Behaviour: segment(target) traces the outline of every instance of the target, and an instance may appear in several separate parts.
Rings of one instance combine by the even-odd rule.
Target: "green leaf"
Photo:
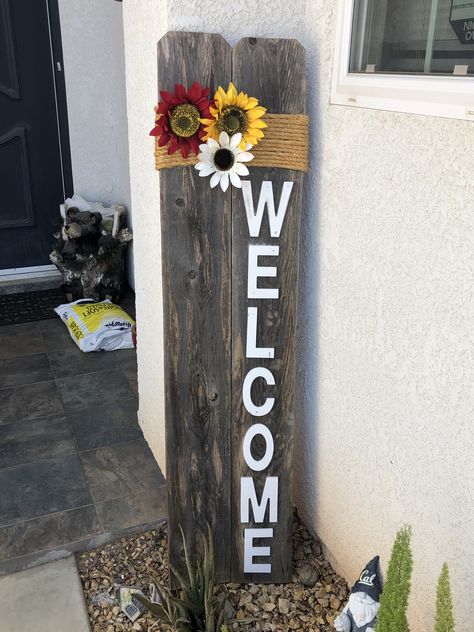
[[[159,619],[165,619],[165,613],[163,605],[158,604],[154,603],[149,600],[144,596],[139,594],[133,594],[134,598],[138,601],[149,611]]]
[[[409,632],[407,617],[407,610],[410,591],[410,584],[413,565],[411,546],[411,526],[405,525],[396,535],[387,572],[387,579],[380,600],[380,608],[375,632]]]
[[[455,628],[453,610],[451,589],[449,575],[448,565],[444,563],[438,580],[436,600],[436,619],[435,632],[454,632]]]
[[[170,632],[226,632],[225,596],[216,596],[213,537],[209,524],[207,538],[204,542],[202,559],[198,560],[195,565],[191,560],[182,527],[179,525],[183,542],[183,546],[187,578],[180,573],[175,567],[170,567],[171,572],[175,575],[180,587],[180,594],[175,596],[169,589],[155,583],[163,604],[159,606],[146,599],[141,601]]]

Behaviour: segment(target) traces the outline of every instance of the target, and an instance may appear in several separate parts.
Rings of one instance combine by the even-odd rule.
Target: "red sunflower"
[[[191,151],[197,155],[199,151],[199,145],[201,138],[206,134],[199,119],[210,118],[209,108],[211,104],[209,98],[210,88],[204,88],[196,81],[188,90],[181,84],[176,84],[174,93],[159,91],[162,99],[156,108],[157,118],[155,126],[149,135],[160,137],[157,144],[161,147],[169,143],[168,154],[172,154],[180,148],[182,156],[185,160]]]

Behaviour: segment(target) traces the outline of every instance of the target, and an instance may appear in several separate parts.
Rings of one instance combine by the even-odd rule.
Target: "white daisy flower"
[[[230,183],[237,188],[242,188],[240,177],[249,175],[249,171],[247,167],[244,163],[252,160],[254,156],[248,151],[253,145],[246,143],[245,151],[238,148],[242,140],[242,134],[238,133],[229,138],[229,136],[224,130],[219,137],[219,142],[213,139],[209,139],[207,143],[199,145],[200,151],[198,158],[199,162],[194,166],[199,172],[199,177],[206,177],[211,175],[210,184],[211,188],[215,188],[219,183],[222,191],[226,191]]]

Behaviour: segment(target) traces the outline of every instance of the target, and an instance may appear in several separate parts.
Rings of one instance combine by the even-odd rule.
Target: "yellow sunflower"
[[[231,81],[227,92],[220,86],[215,94],[214,103],[210,108],[211,118],[199,120],[204,126],[205,135],[202,140],[212,139],[217,140],[221,132],[225,132],[231,136],[238,133],[242,134],[242,141],[239,147],[244,150],[246,143],[256,145],[264,136],[263,130],[268,126],[262,119],[267,109],[258,105],[258,100],[242,92],[238,93],[235,87]]]

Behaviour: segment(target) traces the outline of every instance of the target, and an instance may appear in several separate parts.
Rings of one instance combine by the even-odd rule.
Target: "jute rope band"
[[[247,165],[257,167],[272,167],[304,171],[308,171],[308,116],[303,114],[292,115],[288,114],[266,114],[264,119],[268,126],[264,131],[265,137],[255,146],[250,150],[255,158]],[[155,149],[155,168],[159,170],[172,167],[193,166],[198,162],[197,157],[193,155],[184,160],[179,150],[175,154],[168,155],[168,146],[160,147],[156,138]]]

